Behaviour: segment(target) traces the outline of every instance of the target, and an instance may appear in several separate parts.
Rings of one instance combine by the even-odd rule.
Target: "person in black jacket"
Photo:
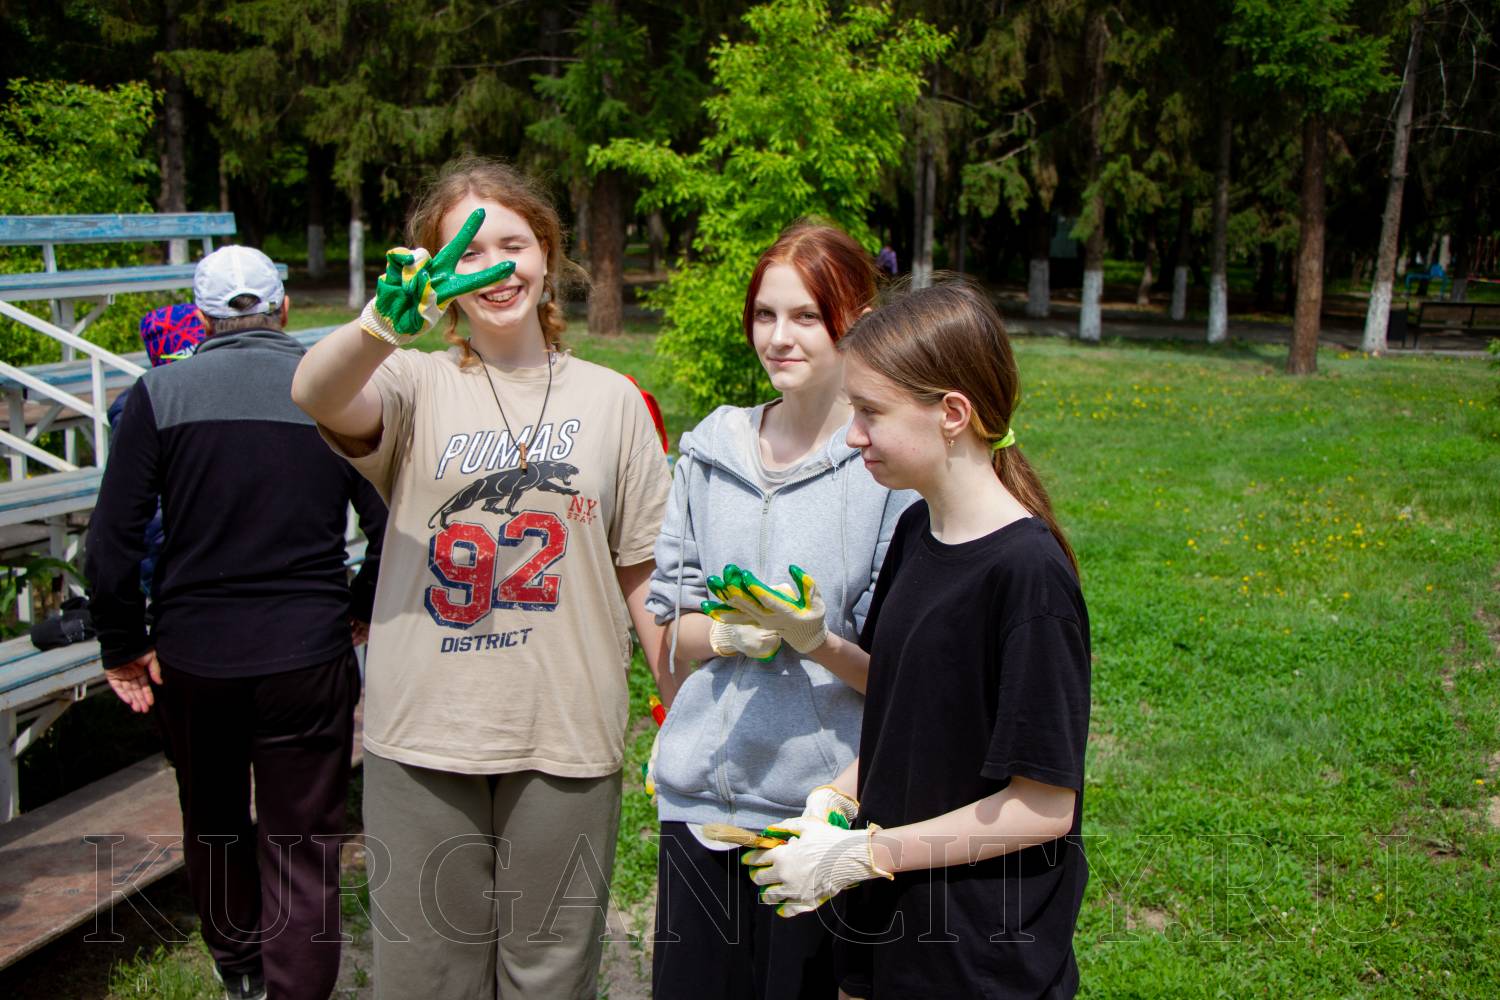
[[[291,378],[304,349],[283,332],[290,304],[272,261],[254,249],[228,245],[202,259],[195,273],[194,298],[211,331],[193,358],[144,373],[119,421],[89,532],[86,564],[106,675],[113,689],[134,711],[159,711],[177,771],[187,869],[203,935],[230,997],[327,998],[335,983],[339,961],[339,851],[360,677],[351,644],[369,620],[386,510],[372,486],[324,445],[312,421],[290,401]],[[155,572],[150,630],[139,577],[146,528],[159,497],[166,534]],[[345,529],[351,501],[370,542],[366,562],[352,588],[346,573]],[[258,826],[249,818],[252,770]]]

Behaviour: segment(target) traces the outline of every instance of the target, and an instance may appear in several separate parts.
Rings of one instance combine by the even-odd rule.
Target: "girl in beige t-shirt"
[[[297,369],[293,398],[320,423],[326,438],[378,487],[391,507],[367,662],[364,807],[376,941],[374,982],[380,996],[593,995],[618,818],[632,624],[654,652],[661,631],[643,604],[670,479],[646,405],[627,378],[559,350],[565,322],[556,296],[564,260],[558,213],[529,181],[502,163],[470,156],[445,167],[408,219],[408,238],[417,249],[396,248],[362,317],[316,344]],[[445,354],[396,350],[440,322],[452,346]]]

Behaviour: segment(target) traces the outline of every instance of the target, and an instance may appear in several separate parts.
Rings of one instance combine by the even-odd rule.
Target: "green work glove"
[[[795,565],[788,567],[793,584],[772,588],[761,581],[752,573],[731,564],[726,566],[722,577],[709,577],[706,586],[717,602],[704,601],[700,608],[716,621],[728,624],[750,624],[779,633],[792,647],[807,655],[825,642],[828,635],[825,606],[814,580]]]
[[[439,322],[447,305],[452,299],[505,280],[516,270],[514,261],[504,261],[482,271],[459,275],[453,270],[486,218],[484,208],[473,211],[457,235],[433,257],[424,249],[394,248],[387,253],[387,272],[378,279],[375,297],[366,304],[359,321],[361,328],[374,337],[397,346],[402,346],[429,330]]]
[[[766,829],[765,836],[790,838],[783,846],[745,852],[742,861],[751,868],[750,877],[760,888],[760,902],[777,906],[777,915],[791,917],[811,912],[842,891],[856,884],[876,877],[893,878],[892,874],[881,869],[875,863],[871,843],[872,836],[881,829],[873,825],[861,830],[848,830],[805,816],[779,822]]]
[[[750,624],[731,624],[715,621],[710,630],[710,644],[716,656],[725,657],[740,655],[763,662],[768,662],[773,659],[781,644],[783,638],[777,633]]]

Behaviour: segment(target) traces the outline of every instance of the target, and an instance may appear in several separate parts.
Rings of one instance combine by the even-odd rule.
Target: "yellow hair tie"
[[[1006,434],[1001,438],[991,444],[991,451],[997,451],[1015,445],[1016,441],[1014,429],[1012,428],[1007,430]]]

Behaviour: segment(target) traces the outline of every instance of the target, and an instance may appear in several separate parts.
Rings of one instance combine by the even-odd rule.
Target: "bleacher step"
[[[95,920],[94,933],[105,936],[113,934],[108,909],[182,865],[180,811],[174,772],[160,753],[0,825],[0,968],[6,967],[87,921]],[[362,760],[362,701],[356,710],[353,761]]]

